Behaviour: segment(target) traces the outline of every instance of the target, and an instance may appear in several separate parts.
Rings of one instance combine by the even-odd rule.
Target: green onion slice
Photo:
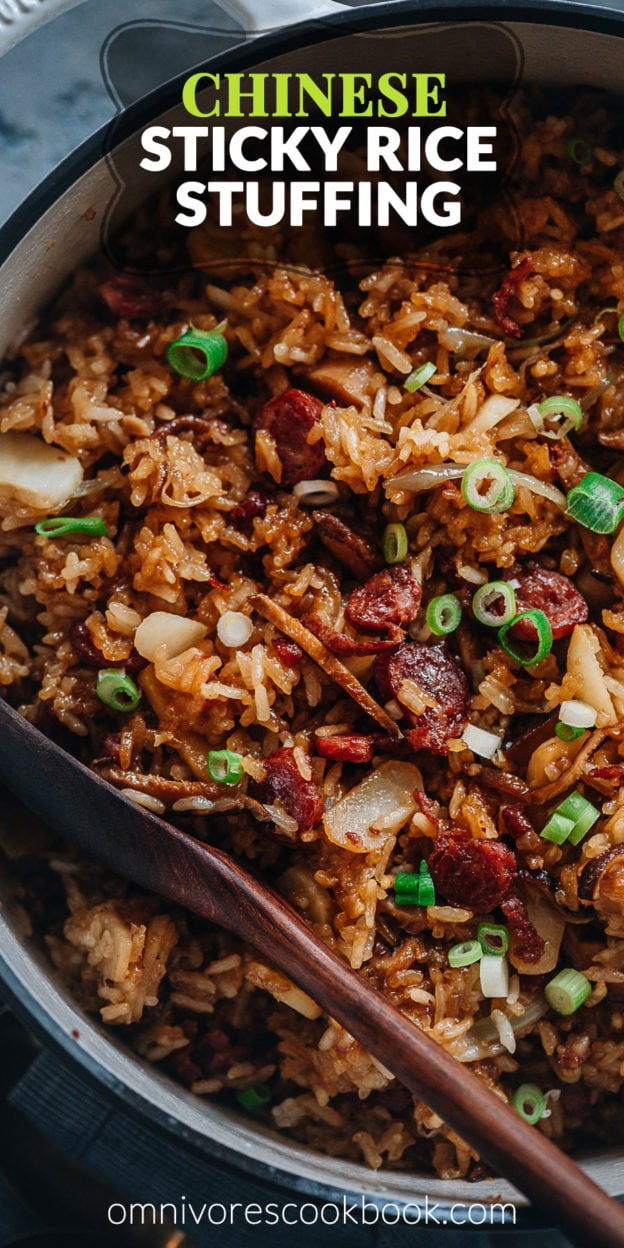
[[[600,811],[595,807],[578,791],[574,791],[556,808],[541,833],[542,838],[560,844],[567,842],[576,846],[600,817]]]
[[[85,534],[92,537],[99,536],[107,536],[108,532],[107,526],[99,516],[82,517],[69,517],[60,516],[56,517],[49,517],[36,523],[34,527],[35,531],[38,535],[50,538],[54,538],[71,534]]]
[[[579,431],[583,422],[583,413],[580,403],[568,396],[562,395],[549,397],[538,404],[536,410],[542,423],[540,431],[544,436],[553,440],[559,440],[573,430]],[[551,422],[550,428],[546,426],[546,421]]]
[[[227,357],[228,349],[226,340],[220,330],[225,324],[220,329],[208,332],[192,328],[177,340],[168,345],[166,353],[167,361],[178,374],[194,381],[203,381],[210,377],[222,367]]]
[[[408,552],[408,536],[404,525],[400,523],[393,523],[386,526],[383,537],[383,551],[385,560],[387,564],[397,564],[403,562]]]
[[[421,864],[419,880],[419,905],[425,907],[431,906],[435,905],[436,900],[434,883],[428,871],[427,863],[423,861]]]
[[[618,196],[624,201],[624,168],[618,172],[613,183],[613,188]]]
[[[514,500],[515,494],[513,482],[505,467],[499,461],[492,459],[480,459],[470,464],[463,475],[461,487],[464,499],[474,510],[487,514],[501,513],[509,509]]]
[[[418,390],[432,378],[436,372],[436,365],[432,362],[428,362],[412,371],[404,383],[404,389],[410,393],[414,393]]]
[[[587,999],[593,990],[590,981],[582,974],[574,969],[569,968],[562,971],[546,985],[545,996],[548,1003],[557,1013],[566,1016],[574,1014]]]
[[[489,627],[500,627],[512,619],[516,613],[515,591],[512,585],[507,582],[495,581],[483,585],[478,588],[473,596],[472,605],[474,615],[478,622]]]
[[[574,727],[559,721],[555,727],[555,735],[565,742],[571,742],[581,737],[584,733],[585,729],[578,727]]]
[[[567,514],[575,521],[591,531],[601,534],[613,533],[624,516],[624,488],[609,478],[595,472],[588,472],[577,485],[570,490],[567,496]]]
[[[620,340],[624,340],[624,314],[618,318],[618,333]]]
[[[487,955],[504,956],[507,952],[509,948],[509,934],[507,929],[504,925],[500,925],[487,923],[483,923],[479,925],[477,932],[477,939],[480,945],[482,952]]]
[[[473,964],[481,959],[483,952],[482,947],[478,940],[470,940],[455,945],[451,947],[448,953],[448,959],[449,965],[453,968],[460,968]]]
[[[243,1090],[237,1091],[236,1098],[240,1106],[247,1110],[254,1110],[260,1108],[266,1104],[271,1100],[271,1092],[269,1087],[264,1082]]]
[[[498,630],[498,640],[501,647],[514,661],[526,668],[535,666],[550,652],[553,642],[552,630],[547,616],[540,609],[530,609],[519,613]],[[507,635],[520,620],[530,620],[534,625],[537,635],[537,643],[535,651],[532,655],[507,640]]]
[[[102,702],[115,711],[126,713],[135,710],[141,698],[141,693],[134,681],[127,675],[124,669],[101,669],[98,674],[96,688],[97,695]]]
[[[517,1113],[530,1125],[535,1125],[542,1117],[546,1108],[546,1102],[543,1092],[536,1084],[523,1084],[516,1091],[513,1097],[512,1104]]]
[[[572,137],[567,144],[566,151],[569,158],[574,163],[582,167],[586,165],[591,161],[593,153],[592,147],[586,140],[576,137]]]
[[[445,594],[434,598],[430,601],[426,609],[426,622],[431,632],[437,636],[447,636],[456,630],[460,622],[462,614],[461,604],[454,594]]]
[[[574,791],[557,807],[557,812],[565,818],[573,820],[573,827],[568,838],[570,844],[577,845],[594,825],[600,817],[600,811],[578,792]]]
[[[394,879],[393,885],[395,893],[399,893],[413,896],[414,900],[411,904],[417,904],[418,891],[420,878],[418,874],[414,872],[404,872],[402,871],[397,873]]]
[[[566,842],[569,838],[574,828],[574,820],[563,816],[559,811],[555,811],[551,816],[545,825],[540,834],[542,838],[556,844],[560,845]]]
[[[216,751],[209,751],[206,762],[207,769],[212,780],[216,782],[231,785],[239,783],[245,773],[241,754],[225,749]]]

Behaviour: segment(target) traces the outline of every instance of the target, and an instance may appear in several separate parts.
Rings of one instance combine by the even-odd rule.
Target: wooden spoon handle
[[[312,930],[283,900],[226,855],[203,844],[131,802],[36,731],[19,716],[0,703],[3,748],[0,752],[0,778],[46,821],[120,875],[223,926],[254,946],[275,966],[288,975],[419,1098],[425,1102],[490,1163],[530,1197],[580,1247],[622,1248],[624,1244],[624,1210],[537,1130],[526,1123],[470,1071],[429,1038],[316,937]]]

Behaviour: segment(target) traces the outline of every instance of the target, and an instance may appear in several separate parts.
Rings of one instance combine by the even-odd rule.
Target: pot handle
[[[239,21],[247,35],[256,35],[290,25],[300,21],[318,18],[343,10],[345,6],[335,0],[312,0],[309,8],[305,0],[270,0],[269,5],[260,0],[216,0],[220,8]],[[7,52],[29,34],[52,19],[84,2],[84,0],[0,0],[0,56]]]

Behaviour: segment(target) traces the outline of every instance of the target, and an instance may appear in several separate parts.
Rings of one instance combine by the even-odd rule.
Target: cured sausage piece
[[[269,433],[275,442],[282,469],[281,485],[289,489],[300,481],[319,478],[327,467],[324,446],[321,440],[311,445],[307,442],[307,436],[319,419],[323,405],[316,397],[304,391],[292,388],[266,403],[255,417],[253,424],[254,433],[263,430]]]
[[[270,501],[270,496],[260,491],[251,491],[243,501],[231,510],[229,514],[230,523],[236,528],[245,533],[251,533],[253,528],[253,519],[264,516]]]
[[[520,803],[504,807],[501,813],[501,818],[503,827],[506,834],[516,840],[533,832],[533,826]]]
[[[418,612],[422,596],[422,587],[405,565],[400,564],[376,573],[363,585],[357,587],[350,595],[345,610],[345,618],[357,630],[363,632],[378,632],[402,627],[414,620]]]
[[[494,318],[498,326],[510,337],[521,338],[522,331],[520,326],[510,314],[509,309],[516,295],[516,287],[532,272],[533,264],[531,258],[526,258],[506,275],[499,289],[493,294],[492,301]]]
[[[445,754],[449,738],[460,736],[467,724],[470,705],[470,695],[467,679],[457,660],[449,651],[444,643],[432,645],[421,642],[404,642],[392,652],[377,658],[374,669],[375,678],[383,700],[387,701],[398,696],[404,681],[413,679],[425,695],[435,701],[435,707],[428,707],[419,715],[407,710],[405,714],[412,726],[406,736],[413,750],[427,749],[437,754]]]
[[[128,658],[122,661],[115,661],[107,659],[100,649],[96,646],[91,633],[85,621],[73,621],[70,632],[70,641],[75,654],[88,666],[99,669],[118,668],[136,672],[143,670],[148,662],[132,647]]]
[[[436,889],[448,903],[468,908],[474,912],[488,913],[500,905],[508,894],[517,869],[516,859],[512,850],[500,842],[489,840],[473,840],[467,833],[460,830],[455,830],[436,840],[428,861],[428,867]]]
[[[276,637],[271,644],[279,659],[283,666],[292,668],[298,666],[302,661],[304,656],[304,652],[300,646],[296,643],[287,638],[280,637]]]
[[[365,581],[384,565],[381,555],[366,538],[354,532],[342,518],[333,512],[317,510],[312,513],[317,536],[338,562],[348,569],[354,578]]]
[[[571,634],[575,626],[586,622],[589,614],[588,604],[583,596],[568,577],[560,573],[543,568],[535,568],[532,572],[522,573],[517,578],[520,584],[516,591],[516,608],[518,612],[533,609],[542,610],[549,620],[554,639],[558,640]],[[535,639],[536,631],[532,623],[525,620],[516,625],[513,630],[514,637],[529,641]]]
[[[531,964],[539,961],[545,950],[545,941],[539,934],[530,920],[524,904],[518,896],[510,896],[501,902],[500,908],[515,938],[515,953],[522,962]]]
[[[401,632],[388,639],[363,641],[352,638],[338,632],[327,625],[315,615],[302,616],[302,622],[315,636],[319,638],[331,653],[339,657],[357,657],[368,656],[383,652],[396,646],[403,636]]]
[[[142,277],[128,273],[121,273],[99,286],[100,294],[112,313],[116,316],[131,319],[146,319],[156,316],[161,308],[161,294]]]
[[[316,750],[319,755],[329,760],[356,764],[361,763],[370,763],[376,753],[396,752],[397,744],[393,738],[380,734],[360,735],[355,734],[338,736],[316,737]]]
[[[249,794],[261,803],[272,804],[277,800],[287,813],[297,822],[300,832],[308,831],[320,822],[324,806],[323,798],[314,781],[305,779],[300,773],[292,749],[284,747],[275,751],[263,760],[267,776],[261,781],[253,781],[249,786]]]

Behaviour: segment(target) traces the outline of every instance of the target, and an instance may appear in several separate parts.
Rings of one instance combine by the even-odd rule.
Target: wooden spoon
[[[44,736],[17,713],[0,700],[0,780],[49,825],[119,875],[227,929],[250,944],[303,989],[409,1089],[439,1115],[499,1173],[505,1175],[539,1207],[551,1225],[558,1222],[575,1245],[624,1248],[624,1211],[536,1128],[530,1126],[472,1072],[446,1052],[326,946],[284,900],[221,851],[200,842],[132,802]]]

